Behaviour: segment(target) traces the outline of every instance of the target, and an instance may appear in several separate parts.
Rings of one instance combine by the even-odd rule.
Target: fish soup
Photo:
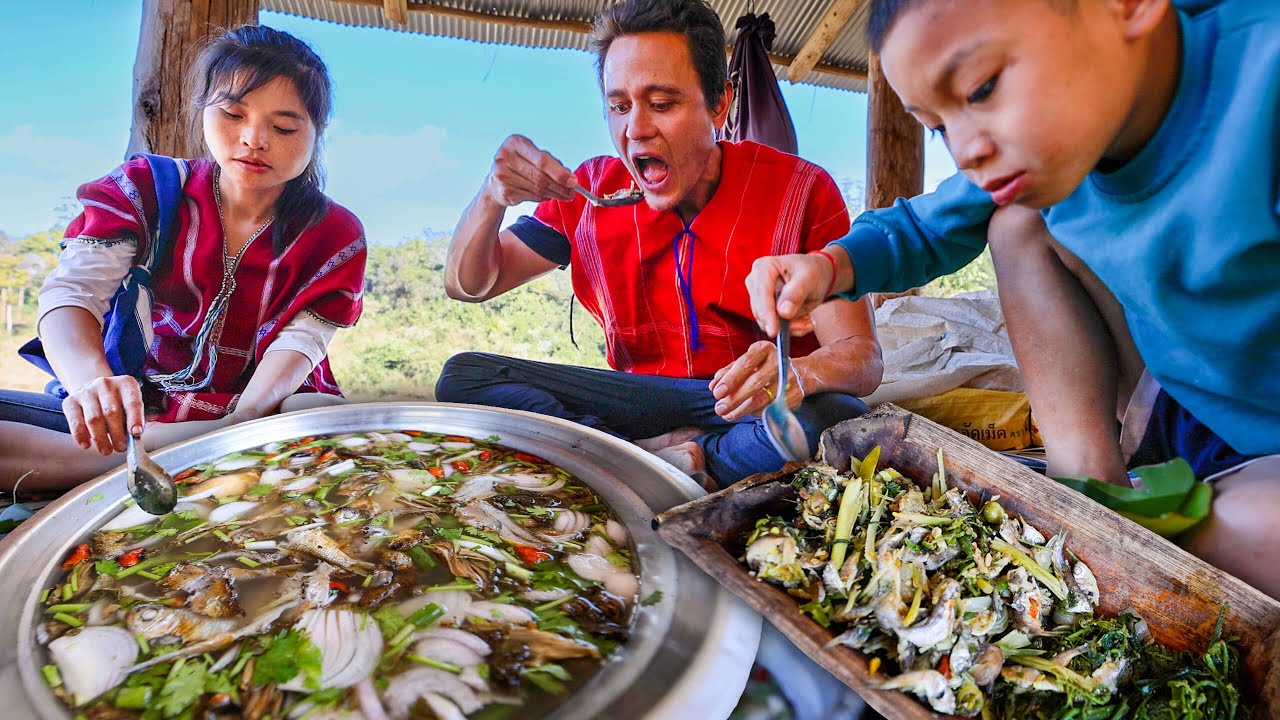
[[[587,485],[544,460],[491,442],[408,430],[308,437],[233,454],[179,473],[180,501],[174,513],[159,518],[129,506],[65,559],[63,580],[43,593],[37,640],[49,650],[44,677],[61,700],[88,718],[226,716],[327,718],[353,713],[386,718],[537,717],[553,709],[594,675],[625,643],[639,598],[638,568],[627,529]]]

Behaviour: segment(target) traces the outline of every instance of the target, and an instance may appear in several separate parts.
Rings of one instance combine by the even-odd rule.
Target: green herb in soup
[[[308,437],[233,454],[179,473],[180,501],[173,513],[159,518],[129,506],[65,559],[63,581],[44,592],[38,641],[50,652],[43,676],[59,698],[87,718],[291,717],[458,718],[470,715],[538,717],[590,679],[626,639],[640,589],[633,549],[626,529],[590,487],[543,459],[484,441],[408,430]]]

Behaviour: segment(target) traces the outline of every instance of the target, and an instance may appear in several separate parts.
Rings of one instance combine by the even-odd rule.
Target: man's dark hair
[[[713,109],[723,94],[727,77],[726,38],[724,27],[715,12],[705,0],[626,0],[603,11],[595,20],[590,40],[592,48],[596,54],[597,73],[603,89],[603,65],[612,42],[620,36],[652,32],[672,32],[683,35],[687,41],[695,71],[699,77],[707,106]]]

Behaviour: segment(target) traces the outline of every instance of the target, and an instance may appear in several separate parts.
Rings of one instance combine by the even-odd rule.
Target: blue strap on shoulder
[[[144,157],[151,168],[158,208],[155,231],[147,244],[147,251],[129,271],[111,300],[103,321],[102,336],[105,355],[112,372],[119,375],[129,374],[142,381],[147,352],[147,334],[151,321],[151,295],[152,275],[168,255],[177,220],[185,174],[185,161],[160,155],[138,154],[131,158]],[[18,354],[51,375],[55,375],[38,337],[21,347]],[[46,392],[65,397],[66,392],[56,377],[46,387]]]

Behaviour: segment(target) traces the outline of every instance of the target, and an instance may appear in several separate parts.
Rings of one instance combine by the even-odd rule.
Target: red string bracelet
[[[811,255],[819,255],[825,258],[830,262],[832,270],[832,277],[830,282],[823,297],[824,300],[831,297],[833,293],[836,284],[838,272],[836,260],[832,255],[824,250],[816,250],[809,253]]]

